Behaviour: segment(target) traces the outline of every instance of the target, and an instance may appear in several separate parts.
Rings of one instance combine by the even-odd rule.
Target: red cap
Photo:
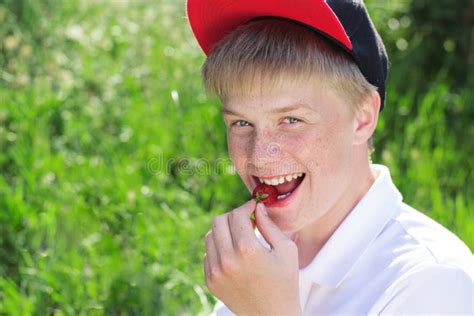
[[[253,20],[263,18],[277,18],[292,21],[328,38],[338,46],[351,55],[368,82],[376,86],[381,97],[381,110],[385,101],[385,83],[388,71],[388,57],[383,42],[373,24],[362,0],[187,0],[187,13],[192,30],[203,51],[208,55],[216,44],[239,26]]]
[[[217,43],[240,25],[258,17],[278,17],[293,20],[307,25],[315,29],[336,41],[345,47],[348,51],[352,51],[352,46],[351,42],[338,18],[329,5],[323,0],[311,1],[300,0],[187,0],[187,13],[192,30],[199,44],[207,56]]]

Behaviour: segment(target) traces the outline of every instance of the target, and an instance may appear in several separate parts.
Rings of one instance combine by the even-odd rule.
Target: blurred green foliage
[[[200,66],[204,59],[188,27],[183,0],[133,1],[87,0],[0,0],[0,315],[167,315],[208,313],[214,301],[204,285],[202,269],[203,238],[212,217],[240,205],[250,195],[230,167],[227,157],[224,126],[219,115],[219,102],[205,96],[200,80]],[[375,139],[375,161],[388,165],[407,202],[432,217],[457,234],[474,250],[473,131],[473,6],[466,1],[438,1],[435,7],[426,0],[365,1],[385,41],[392,61],[387,105],[382,113]]]
[[[474,70],[474,58],[473,54],[474,46],[474,1],[470,0],[451,1],[447,0],[441,0],[434,3],[428,0],[400,0],[396,1],[380,0],[366,0],[367,4],[376,24],[384,39],[392,61],[393,66],[400,77],[395,78],[397,93],[413,90],[414,83],[419,94],[424,94],[435,80],[439,80],[458,90],[474,85],[472,72],[466,70]]]

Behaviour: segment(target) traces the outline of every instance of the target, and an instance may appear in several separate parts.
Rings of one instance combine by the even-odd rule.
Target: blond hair
[[[242,96],[258,91],[277,89],[288,83],[288,78],[292,79],[293,83],[313,82],[318,85],[323,85],[336,91],[354,110],[366,94],[377,88],[369,83],[365,78],[351,56],[342,49],[337,47],[322,36],[317,36],[315,31],[290,21],[279,19],[260,19],[242,25],[229,34],[214,47],[210,53],[202,68],[202,75],[205,88],[207,92],[218,97],[223,101],[232,96]]]

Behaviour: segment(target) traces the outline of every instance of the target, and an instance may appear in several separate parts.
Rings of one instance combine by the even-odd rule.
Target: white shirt
[[[309,265],[299,271],[300,304],[304,315],[391,315],[441,315],[445,314],[466,315],[474,315],[474,258],[468,247],[454,234],[430,218],[402,202],[402,196],[393,183],[388,168],[382,165],[370,165],[378,175],[370,189],[340,225]],[[234,315],[221,301],[215,305],[214,315]],[[257,233],[259,239],[268,246],[261,234]]]

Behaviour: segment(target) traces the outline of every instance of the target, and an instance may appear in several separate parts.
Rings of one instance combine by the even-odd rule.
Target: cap
[[[239,26],[255,19],[264,18],[280,18],[292,21],[304,26],[329,39],[340,48],[350,54],[369,83],[377,87],[381,98],[381,110],[383,109],[385,98],[385,85],[388,69],[388,59],[383,42],[372,22],[362,0],[225,0],[187,0],[187,14],[191,28],[200,46],[206,55],[209,55],[216,44]]]

